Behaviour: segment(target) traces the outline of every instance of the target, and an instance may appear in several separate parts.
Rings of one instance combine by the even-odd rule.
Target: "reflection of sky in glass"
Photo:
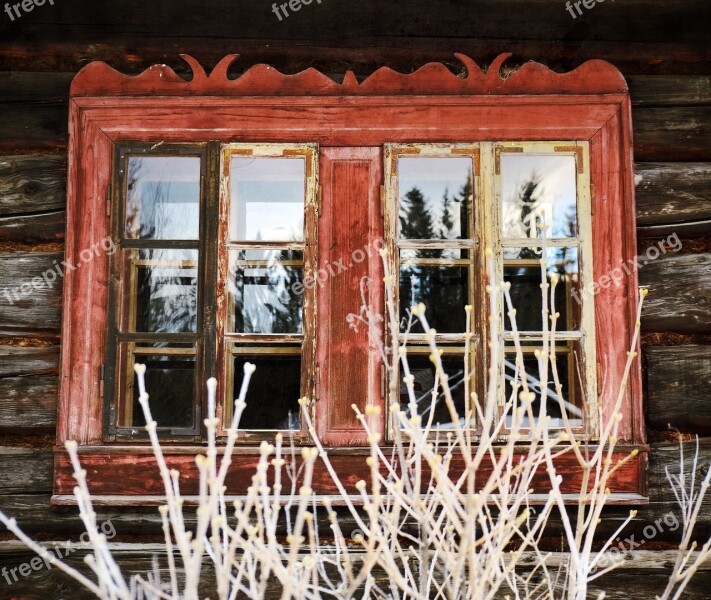
[[[303,158],[233,157],[231,161],[231,187],[232,191],[230,232],[232,240],[299,241],[303,240],[305,181],[305,162]]]
[[[536,226],[544,220],[549,224],[545,233],[545,237],[575,237],[577,228],[576,201],[576,168],[575,157],[568,155],[553,156],[545,155],[525,155],[501,154],[502,216],[503,236],[512,238],[531,237],[542,237],[541,232],[536,230]],[[540,183],[530,198],[533,202],[527,203],[521,200],[521,189],[529,182],[537,178]],[[531,214],[526,214],[529,208]]]
[[[199,234],[200,162],[199,157],[130,157],[128,164],[128,193],[126,211],[126,236],[133,239],[197,239]]]
[[[438,232],[443,229],[442,220],[445,206],[443,199],[446,193],[452,199],[460,199],[459,194],[471,176],[472,164],[471,158],[457,157],[458,158],[420,157],[416,158],[399,158],[398,165],[399,196],[404,208],[408,208],[402,198],[413,188],[419,189],[425,199],[425,206],[432,219],[434,232]],[[453,201],[450,205],[450,213],[453,223],[451,235],[445,236],[450,239],[462,237],[460,202]]]

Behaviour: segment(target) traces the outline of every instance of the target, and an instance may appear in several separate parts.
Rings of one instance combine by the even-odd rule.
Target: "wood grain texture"
[[[382,180],[382,156],[379,148],[325,149],[321,159],[320,179],[323,191],[323,206],[319,220],[319,238],[322,242],[319,251],[319,267],[329,274],[329,265],[334,274],[327,277],[318,308],[321,342],[318,346],[318,361],[321,376],[317,414],[319,433],[326,444],[343,445],[364,445],[366,441],[364,431],[350,405],[355,404],[363,413],[367,404],[382,406],[379,375],[379,356],[376,349],[377,339],[370,339],[367,325],[361,324],[357,332],[350,328],[346,318],[350,313],[359,314],[362,300],[359,290],[362,278],[367,277],[373,282],[380,281],[382,276],[378,251],[380,244],[373,245],[381,236],[379,184]],[[365,293],[368,302],[379,302],[375,292],[381,287],[376,284]],[[381,425],[375,429],[382,435],[384,430]]]
[[[635,159],[639,161],[657,161],[662,160],[685,161],[707,161],[711,155],[711,106],[701,106],[699,107],[682,107],[638,108],[633,116]]]
[[[644,350],[647,370],[647,422],[653,429],[666,430],[671,427],[685,433],[694,433],[711,435],[711,410],[709,410],[709,391],[711,387],[711,346],[690,345],[669,347],[651,347]]]
[[[0,428],[11,428],[16,434],[28,429],[32,431],[37,428],[53,428],[56,424],[58,389],[58,377],[54,375],[37,375],[20,377],[0,378]]]
[[[649,287],[650,292],[645,301],[643,312],[642,329],[647,332],[665,332],[704,333],[711,332],[711,253],[678,255],[672,254],[663,255],[644,264],[644,255],[640,260],[640,284]]]
[[[65,239],[66,215],[64,211],[56,211],[56,212],[0,218],[0,240],[19,242],[26,244],[55,241]]]
[[[708,105],[711,101],[711,84],[709,76],[663,75],[659,76],[641,75],[634,75],[628,79],[633,106],[648,106],[652,107],[671,106],[701,106]]]
[[[52,480],[52,454],[51,450],[31,448],[23,448],[0,446],[0,495],[6,495],[22,493],[46,493],[51,490]]]
[[[80,447],[82,468],[86,468],[89,488],[95,496],[162,495],[163,485],[153,456],[148,454],[117,453],[105,448],[84,450]],[[370,479],[370,472],[365,460],[369,449],[354,451],[335,453],[328,457],[347,493],[357,497],[356,482]],[[166,453],[167,465],[181,472],[181,494],[195,496],[198,492],[198,475],[195,463],[196,448],[177,448],[174,453]],[[225,481],[228,495],[241,496],[251,483],[259,458],[257,454],[243,453],[230,466]],[[642,451],[636,459],[630,460],[618,469],[609,486],[613,493],[641,494],[640,473],[647,455]],[[560,491],[567,494],[577,492],[582,484],[580,467],[572,453],[565,453],[554,460],[558,472],[564,476]],[[74,483],[72,466],[64,452],[55,454],[54,493],[63,496],[72,494]],[[315,464],[312,487],[316,494],[337,496],[340,492],[321,460]],[[532,478],[531,487],[539,494],[546,494],[550,485],[545,469],[541,468]],[[460,456],[453,456],[449,473],[450,477],[459,477],[464,470],[464,463]],[[477,472],[477,485],[483,485],[493,468],[485,462]],[[616,462],[629,455],[629,450],[613,452],[612,461]],[[423,466],[423,481],[428,482],[427,468]],[[381,469],[384,476],[388,473],[383,465]],[[297,457],[297,468],[302,460]],[[270,470],[268,480],[274,476]]]
[[[58,370],[59,350],[58,346],[43,348],[8,346],[0,345],[0,377],[13,377],[34,375],[57,374]]]
[[[655,238],[676,232],[681,237],[711,232],[711,163],[639,163],[635,165],[638,234],[642,237]]]
[[[66,155],[44,154],[46,155],[12,155],[0,157],[0,217],[58,212],[64,210],[66,203]]]
[[[59,332],[60,325],[62,282],[58,276],[49,288],[41,277],[44,272],[54,267],[54,261],[63,261],[63,255],[53,252],[19,253],[9,252],[0,252],[0,332],[33,333]],[[24,284],[29,284],[23,289],[31,291],[25,295],[18,291],[16,296],[14,290]],[[37,287],[32,287],[33,280],[37,283]]]
[[[607,598],[618,600],[647,600],[664,589],[674,555],[671,551],[657,552],[638,550],[622,563],[618,569],[591,584],[590,597],[597,597],[600,591],[605,590]],[[0,600],[45,600],[49,598],[71,598],[75,600],[87,600],[95,598],[75,582],[56,569],[32,571],[27,578],[18,577],[18,581],[0,589]],[[152,569],[152,556],[157,556],[162,577],[167,578],[167,558],[164,550],[158,544],[110,543],[110,549],[122,571],[127,574],[139,573],[144,574]],[[29,561],[34,555],[15,542],[0,542],[0,567],[17,568],[19,564]],[[706,600],[708,588],[711,583],[711,565],[704,563],[684,594],[684,600]],[[214,585],[210,568],[206,564],[203,578],[199,585],[200,598],[210,598],[214,593]],[[552,572],[563,572],[569,556],[563,552],[552,552],[547,560]],[[67,563],[81,572],[91,577],[88,567],[82,562],[86,550],[78,550],[67,557]],[[262,600],[276,600],[281,598],[282,590],[277,581],[270,580]],[[522,571],[537,559],[530,554],[525,554],[521,557]],[[374,570],[372,574],[385,589],[389,588],[382,572]],[[503,589],[493,598],[503,600],[511,592],[507,589]],[[644,584],[640,585],[640,579],[644,579]]]

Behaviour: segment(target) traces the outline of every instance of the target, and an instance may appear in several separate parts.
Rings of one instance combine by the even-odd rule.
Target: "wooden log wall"
[[[134,74],[155,63],[167,62],[179,73],[188,73],[178,54],[186,51],[208,67],[230,52],[242,53],[230,72],[236,74],[261,61],[289,74],[313,66],[339,80],[349,68],[361,79],[383,64],[407,73],[430,61],[444,61],[456,74],[462,67],[452,53],[463,52],[485,65],[501,52],[514,52],[505,69],[533,58],[558,70],[570,70],[588,59],[608,59],[628,77],[633,105],[639,250],[676,235],[682,248],[644,264],[639,277],[651,289],[643,319],[646,421],[652,447],[649,470],[650,504],[639,511],[630,531],[638,531],[676,508],[665,478],[665,468],[678,465],[678,450],[669,429],[702,436],[702,463],[711,461],[711,419],[707,396],[711,385],[711,117],[709,13],[708,0],[629,0],[598,4],[573,20],[561,0],[416,0],[405,2],[326,0],[306,6],[279,21],[269,4],[236,0],[126,1],[119,4],[64,0],[35,8],[12,21],[0,11],[0,387],[0,509],[14,515],[29,532],[49,540],[75,539],[81,530],[74,509],[50,507],[53,431],[56,421],[61,305],[60,285],[11,304],[1,290],[40,274],[62,256],[65,216],[68,85],[76,72],[90,60],[103,60],[122,71]],[[631,567],[610,579],[608,598],[650,598],[662,586],[664,556],[637,553]],[[99,520],[111,519],[120,539],[151,540],[161,532],[156,509],[101,508]],[[0,598],[81,597],[66,579],[52,570],[8,587],[0,579]],[[16,566],[28,557],[0,530],[0,566]],[[133,547],[123,551],[128,568],[147,568],[146,552]],[[711,571],[701,573],[687,598],[706,598]],[[602,529],[611,533],[627,512],[613,506],[606,514]],[[699,537],[711,535],[711,501],[700,516]],[[674,542],[675,534],[666,530],[656,541]]]

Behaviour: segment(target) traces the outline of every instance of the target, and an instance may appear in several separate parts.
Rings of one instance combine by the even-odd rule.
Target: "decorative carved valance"
[[[505,53],[498,56],[485,71],[474,60],[462,54],[455,54],[466,69],[466,76],[456,76],[443,63],[429,63],[410,74],[399,73],[387,67],[380,68],[359,84],[353,71],[347,71],[340,84],[312,67],[295,75],[286,75],[267,65],[257,64],[235,79],[228,79],[228,70],[237,58],[237,54],[226,55],[215,67],[209,75],[196,59],[186,54],[181,55],[191,68],[194,77],[188,82],[167,65],[155,65],[136,76],[122,74],[103,62],[93,62],[82,69],[72,82],[71,91],[72,97],[89,96],[135,96],[158,95],[181,96],[248,96],[303,95],[326,96],[425,95],[515,95],[574,94],[627,92],[627,84],[619,71],[607,61],[592,60],[567,73],[556,73],[541,63],[527,62],[507,77],[502,77],[501,67],[511,54]]]

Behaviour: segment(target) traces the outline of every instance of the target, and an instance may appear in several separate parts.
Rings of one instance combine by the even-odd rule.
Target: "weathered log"
[[[640,284],[650,287],[650,292],[645,301],[642,324],[643,330],[649,332],[663,332],[702,333],[711,332],[711,252],[702,254],[668,254],[659,256],[656,260],[647,260],[643,255],[639,262],[639,272]]]
[[[20,155],[0,157],[0,216],[5,217],[38,213],[50,213],[64,210],[66,203],[66,155],[49,155],[31,156]]]
[[[711,435],[711,412],[709,408],[709,391],[711,387],[711,346],[689,345],[691,346],[657,347],[646,348],[645,353],[647,372],[647,421],[650,427],[660,430],[665,430],[670,427],[686,432]]]
[[[10,584],[0,590],[0,600],[18,599],[30,600],[61,597],[81,600],[94,597],[78,584],[55,568],[48,569],[45,564],[36,561],[37,569],[24,568],[25,578],[19,573],[19,565],[29,562],[35,555],[16,542],[0,542],[0,566],[7,569]],[[655,551],[636,550],[612,573],[597,580],[591,586],[590,597],[597,597],[601,590],[608,592],[605,597],[620,600],[647,600],[663,590],[675,557],[674,551]],[[166,552],[160,544],[121,544],[111,543],[110,547],[112,554],[125,574],[144,574],[152,569],[153,556],[157,557],[162,579],[168,580]],[[701,567],[687,589],[684,598],[701,600],[708,598],[707,591],[711,581],[711,562],[706,562]],[[59,549],[49,542],[46,547],[55,553],[59,552],[68,564],[91,578],[91,573],[82,560],[87,551],[86,547],[79,546],[71,551],[65,544]],[[206,560],[199,588],[200,597],[214,597],[215,592],[212,571]],[[561,574],[561,582],[569,556],[566,552],[555,552],[548,556],[547,563],[552,572]],[[272,577],[269,582],[263,598],[269,600],[281,597],[281,589],[277,579]],[[526,553],[520,559],[521,571],[526,572],[526,566],[535,564],[538,558],[531,553]],[[388,590],[387,579],[382,572],[375,571],[371,574],[378,579],[384,589]],[[510,591],[503,588],[495,598],[502,600]],[[640,586],[640,578],[644,578],[644,584]],[[181,583],[183,577],[178,570]],[[176,562],[180,569],[179,557]]]
[[[31,448],[23,448],[0,446],[0,495],[36,493],[51,493],[52,485],[53,458],[51,450]]]
[[[45,213],[4,218],[0,218],[0,240],[27,243],[62,240],[65,236],[66,214],[63,210],[58,212]]]
[[[56,426],[56,421],[58,390],[58,376],[47,375],[19,377],[0,378],[0,428],[12,428],[15,433],[22,433],[22,429],[31,429],[52,427]]]
[[[705,161],[709,159],[711,148],[709,141],[711,128],[711,107],[691,107],[637,108],[633,113],[634,145],[635,159],[639,161]]]
[[[711,163],[636,163],[635,168],[638,236],[648,238],[658,238],[676,232],[679,237],[684,237],[711,232]]]
[[[32,375],[43,375],[47,374],[54,375],[58,373],[59,350],[58,346],[37,348],[33,347],[0,346],[0,377],[14,377]]]
[[[708,105],[711,98],[711,85],[708,76],[661,75],[661,76],[635,75],[627,79],[633,106],[647,106],[651,107],[670,106],[699,106]]]
[[[58,276],[47,285],[42,275],[53,269],[56,261],[62,261],[63,257],[60,253],[52,252],[22,253],[0,252],[0,332],[41,333],[57,332],[60,328],[62,281]]]

